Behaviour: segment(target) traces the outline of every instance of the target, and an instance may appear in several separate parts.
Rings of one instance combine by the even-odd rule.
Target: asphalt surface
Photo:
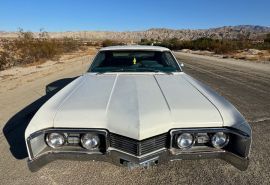
[[[27,169],[25,152],[22,134],[29,118],[33,114],[27,105],[38,99],[41,103],[46,100],[39,99],[44,92],[43,88],[48,83],[63,77],[72,77],[80,74],[87,64],[76,66],[71,70],[59,70],[60,75],[53,75],[49,74],[45,77],[37,77],[32,81],[14,88],[9,91],[3,91],[0,98],[1,104],[0,116],[1,126],[4,132],[0,134],[0,184],[113,184],[270,184],[270,142],[269,138],[270,128],[270,69],[268,64],[255,64],[248,62],[242,62],[232,61],[179,53],[176,53],[178,60],[185,63],[184,71],[199,80],[210,86],[234,104],[250,123],[253,131],[253,140],[249,168],[243,172],[238,170],[232,166],[221,160],[176,161],[164,165],[156,166],[150,169],[136,169],[132,171],[103,162],[56,161],[49,164],[36,173],[32,173]],[[12,83],[12,78],[10,81],[1,83]]]

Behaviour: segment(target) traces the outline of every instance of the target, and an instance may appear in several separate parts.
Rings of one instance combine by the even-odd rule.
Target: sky
[[[270,26],[270,0],[185,0],[91,0],[4,0],[0,0],[0,31],[17,31],[19,27],[27,31],[39,31],[41,28],[47,31],[72,31],[95,30],[120,31],[130,31],[145,30],[151,28],[191,29],[202,29],[232,25],[255,25]]]

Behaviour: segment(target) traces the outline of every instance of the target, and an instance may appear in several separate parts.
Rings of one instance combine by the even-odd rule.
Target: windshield
[[[173,72],[177,72],[181,71],[177,63],[177,62],[169,51],[163,51],[165,52],[157,51],[153,51],[127,50],[117,51],[102,51],[98,53],[93,62],[88,72],[96,72],[100,73],[111,72],[164,72],[168,73]]]

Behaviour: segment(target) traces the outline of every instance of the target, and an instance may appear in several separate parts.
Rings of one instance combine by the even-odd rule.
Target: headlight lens
[[[214,134],[211,139],[212,145],[216,148],[221,148],[225,147],[228,143],[229,142],[229,138],[228,135],[227,135],[223,132],[218,132]]]
[[[98,136],[90,133],[86,134],[84,134],[81,138],[81,143],[83,147],[89,150],[92,150],[98,148],[100,144],[100,140]]]
[[[50,147],[55,148],[59,147],[65,144],[66,139],[64,135],[59,133],[49,133],[48,135],[47,133],[46,140],[47,143]]]
[[[184,133],[180,135],[179,135],[177,139],[177,146],[182,149],[186,148],[190,148],[193,144],[194,142],[194,138],[192,134],[188,133]]]

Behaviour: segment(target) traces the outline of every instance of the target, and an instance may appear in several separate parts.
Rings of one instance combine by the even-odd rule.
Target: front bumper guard
[[[186,160],[207,159],[212,158],[221,159],[231,164],[240,170],[243,171],[247,169],[249,163],[249,159],[241,157],[229,152],[223,150],[217,151],[206,151],[182,153],[174,153],[167,149],[162,150],[154,152],[145,156],[137,157],[118,150],[110,150],[103,154],[98,152],[89,154],[90,153],[81,152],[75,151],[77,152],[67,151],[63,152],[55,151],[49,151],[31,160],[28,160],[28,165],[29,169],[33,172],[37,171],[44,166],[49,163],[56,160],[72,160],[87,161],[91,160],[108,162],[114,164],[118,166],[126,166],[130,167],[129,164],[137,164],[139,165],[148,161],[154,161],[150,164],[163,164],[170,161],[179,160]]]

